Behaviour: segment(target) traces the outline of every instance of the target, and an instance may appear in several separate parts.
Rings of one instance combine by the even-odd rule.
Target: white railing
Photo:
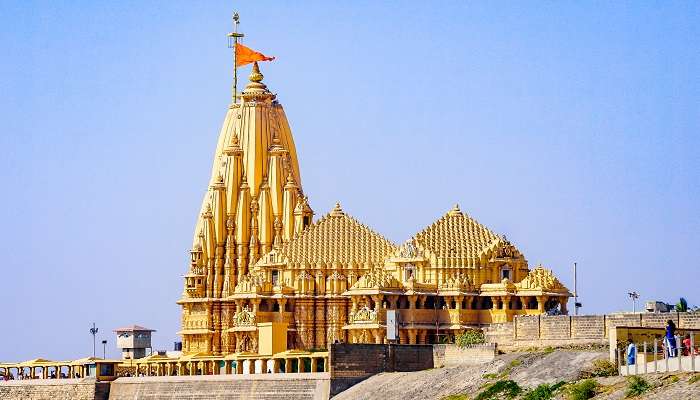
[[[616,352],[617,356],[617,364],[620,375],[633,375],[653,373],[680,372],[700,372],[700,350],[695,344],[696,332],[683,336],[675,336],[675,344],[665,338],[662,340],[656,339],[652,342],[635,343],[634,357],[630,357],[629,349],[618,348]]]

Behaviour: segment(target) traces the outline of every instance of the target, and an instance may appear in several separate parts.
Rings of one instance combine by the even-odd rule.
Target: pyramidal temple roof
[[[353,264],[364,264],[368,263],[372,266],[378,266],[383,265],[383,260],[398,248],[391,242],[344,212],[338,203],[333,210],[308,227],[303,233],[283,245],[277,252],[278,259],[284,259],[293,264],[315,264],[321,262],[333,263],[337,262],[344,265]]]
[[[478,222],[461,211],[456,204],[451,210],[425,229],[415,235],[413,240],[417,247],[427,252],[429,256],[434,256],[440,258],[459,258],[463,259],[474,258],[479,258],[497,246],[502,241],[500,237]]]

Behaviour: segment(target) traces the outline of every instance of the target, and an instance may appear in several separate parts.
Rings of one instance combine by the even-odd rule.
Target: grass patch
[[[628,380],[628,387],[625,393],[626,397],[633,397],[638,396],[646,392],[651,386],[648,381],[638,376],[631,376]]]
[[[619,372],[617,368],[613,363],[606,359],[599,359],[593,361],[593,367],[592,372],[593,376],[598,377],[603,377],[616,376]]]
[[[484,379],[486,379],[490,380],[498,378],[499,375],[495,373],[487,373],[489,374],[485,374],[481,377]]]
[[[700,381],[700,374],[695,374],[691,376],[688,381],[689,384],[693,384],[699,381]]]
[[[579,375],[579,379],[586,379],[596,377],[602,377],[617,376],[619,373],[615,365],[608,360],[604,359],[599,359],[593,361],[592,367],[581,371]]]
[[[514,399],[517,396],[522,392],[522,390],[519,385],[515,382],[511,380],[501,380],[490,385],[482,392],[477,395],[474,400],[488,400],[496,398]]]
[[[501,379],[505,378],[509,376],[513,368],[522,365],[522,361],[518,359],[514,359],[507,365],[501,373],[494,377],[495,378],[501,378]],[[494,374],[486,374],[489,375],[496,375]]]
[[[546,355],[547,354],[554,352],[554,348],[552,346],[548,346],[543,349],[543,351]]]
[[[529,390],[523,395],[522,400],[549,400],[553,397],[557,390],[565,384],[565,382],[561,381],[553,385],[545,384],[539,384],[536,388]]]
[[[444,397],[440,400],[469,400],[469,397],[465,394],[454,394],[456,395],[452,395]]]
[[[595,396],[596,393],[596,389],[598,385],[596,381],[591,379],[585,379],[585,380],[572,384],[568,389],[567,394],[568,400],[587,400]]]

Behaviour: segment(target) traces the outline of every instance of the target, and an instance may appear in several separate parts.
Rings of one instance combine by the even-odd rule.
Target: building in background
[[[117,336],[117,347],[121,349],[123,359],[137,359],[145,357],[147,354],[146,350],[148,349],[152,351],[151,338],[152,332],[155,332],[155,330],[136,325],[126,326],[128,327],[119,328],[114,330]]]

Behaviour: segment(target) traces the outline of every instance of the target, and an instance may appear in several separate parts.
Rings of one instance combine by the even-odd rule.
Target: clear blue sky
[[[349,213],[396,242],[402,242],[447,211],[454,203],[495,231],[506,235],[523,251],[532,266],[542,262],[571,286],[573,261],[580,263],[580,292],[585,314],[631,309],[627,291],[638,290],[643,298],[675,301],[681,295],[698,305],[700,212],[700,2],[684,2],[349,2],[345,5],[287,2],[61,2],[5,1],[0,4],[0,176],[1,188],[0,361],[45,357],[55,359],[77,358],[92,352],[89,328],[94,320],[109,343],[109,356],[117,356],[111,329],[134,322],[156,329],[155,347],[171,349],[180,320],[178,305],[196,215],[208,181],[216,138],[230,98],[231,55],[225,44],[234,7],[240,11],[246,44],[278,59],[262,66],[268,86],[280,95],[295,136],[305,189],[317,214],[325,214],[338,199]]]

